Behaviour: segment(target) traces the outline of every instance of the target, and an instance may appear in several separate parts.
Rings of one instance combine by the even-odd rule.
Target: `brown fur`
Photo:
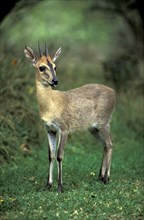
[[[61,131],[65,131],[69,132],[79,130],[85,130],[89,128],[95,124],[98,129],[110,122],[111,116],[114,108],[115,102],[115,94],[113,90],[103,85],[97,84],[90,84],[83,86],[79,88],[64,92],[52,90],[51,87],[46,87],[42,85],[36,80],[37,95],[38,105],[39,103],[40,116],[42,120],[50,123],[55,123],[59,127]]]

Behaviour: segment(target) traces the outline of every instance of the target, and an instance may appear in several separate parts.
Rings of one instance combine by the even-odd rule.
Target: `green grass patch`
[[[38,150],[33,150],[31,155],[25,157],[20,161],[15,164],[6,165],[1,167],[1,190],[0,194],[1,210],[1,218],[4,219],[131,219],[143,219],[143,200],[142,196],[144,192],[143,183],[143,152],[142,145],[135,140],[126,141],[122,136],[121,141],[115,143],[112,164],[111,182],[107,185],[98,182],[97,180],[102,154],[102,147],[90,134],[86,133],[79,137],[76,135],[70,135],[65,151],[65,156],[63,166],[64,189],[64,193],[61,194],[57,193],[57,169],[55,163],[54,176],[54,185],[51,191],[45,191],[44,185],[45,186],[47,175],[47,150],[46,143]]]

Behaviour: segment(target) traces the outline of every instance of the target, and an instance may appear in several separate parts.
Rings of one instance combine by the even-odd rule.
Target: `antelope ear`
[[[36,62],[36,57],[33,51],[30,47],[26,46],[25,47],[24,51],[26,58],[28,58],[33,64],[34,66]]]
[[[61,46],[56,52],[53,58],[53,61],[54,63],[59,56],[61,52]]]

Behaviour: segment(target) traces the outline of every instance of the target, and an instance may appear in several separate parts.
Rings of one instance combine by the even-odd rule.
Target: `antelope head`
[[[55,62],[56,60],[59,56],[61,52],[61,47],[57,50],[53,58],[49,55],[48,49],[46,43],[45,46],[45,53],[43,53],[40,47],[39,43],[38,42],[39,53],[39,57],[37,57],[31,48],[27,46],[26,45],[24,51],[26,58],[27,58],[31,61],[33,65],[36,69],[37,70],[37,74],[39,81],[41,81],[42,84],[46,86],[51,86],[53,87],[57,85],[58,83],[58,81],[56,77],[56,66]]]

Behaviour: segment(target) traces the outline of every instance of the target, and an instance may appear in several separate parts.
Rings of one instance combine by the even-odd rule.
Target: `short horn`
[[[46,42],[45,43],[45,55],[48,56],[49,54]]]
[[[41,50],[39,42],[38,43],[39,54],[41,58],[43,55],[42,51]]]

